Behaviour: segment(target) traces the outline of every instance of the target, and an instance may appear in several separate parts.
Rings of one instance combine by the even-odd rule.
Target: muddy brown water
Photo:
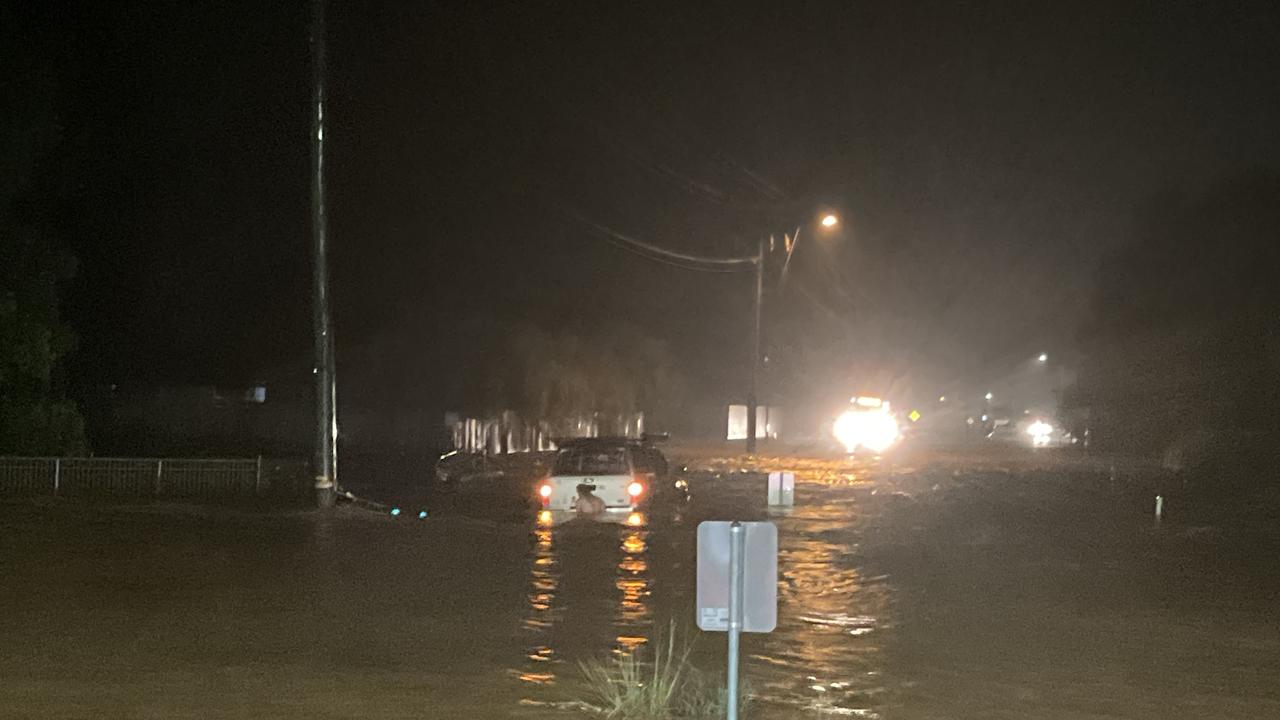
[[[749,717],[1020,718],[1280,717],[1280,585],[1276,534],[1266,526],[1166,524],[1156,530],[1140,505],[1096,489],[1067,469],[1022,473],[942,467],[888,469],[868,464],[803,469],[794,509],[768,512],[759,477],[730,473],[693,475],[694,501],[680,512],[655,514],[644,528],[604,525],[539,528],[531,520],[461,515],[390,518],[346,510],[332,517],[298,514],[265,517],[215,510],[0,504],[0,717],[278,718],[568,718],[581,715],[566,704],[581,697],[577,662],[643,648],[674,620],[687,634],[693,625],[695,531],[701,519],[769,519],[779,527],[779,626],[775,633],[744,638],[744,669],[754,700]],[[697,636],[693,660],[708,671],[724,666],[723,634]]]

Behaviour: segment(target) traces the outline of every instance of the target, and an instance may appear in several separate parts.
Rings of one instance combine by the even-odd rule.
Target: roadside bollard
[[[794,498],[795,475],[791,472],[774,471],[769,473],[767,489],[767,502],[769,506],[794,506]]]
[[[1157,495],[1155,499],[1155,509],[1154,516],[1155,522],[1158,526],[1162,520],[1162,516],[1164,500],[1161,495]]]

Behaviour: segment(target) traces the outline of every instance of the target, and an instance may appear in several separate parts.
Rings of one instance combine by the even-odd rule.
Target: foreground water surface
[[[750,717],[1053,718],[1280,717],[1280,578],[1277,534],[1267,515],[1204,518],[1173,506],[1161,527],[1153,525],[1145,490],[1100,482],[1095,472],[1074,466],[1002,468],[936,460],[905,466],[800,462],[796,507],[769,512],[760,479],[725,464],[690,474],[695,499],[680,512],[656,514],[642,527],[599,525],[546,528],[504,513],[387,517],[348,509],[328,517],[302,513],[269,516],[171,507],[113,508],[66,504],[0,504],[0,717],[281,718],[573,717],[582,713],[578,661],[642,649],[672,624],[692,638],[696,523],[704,519],[769,519],[779,528],[779,625],[775,633],[744,638],[744,666],[754,700]],[[697,637],[693,661],[709,671],[724,666],[723,634]]]

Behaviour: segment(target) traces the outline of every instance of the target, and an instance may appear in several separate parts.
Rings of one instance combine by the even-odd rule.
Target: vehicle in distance
[[[883,453],[896,443],[902,436],[899,426],[891,411],[889,402],[870,396],[856,396],[851,398],[849,408],[837,417],[832,428],[833,437],[843,445],[847,453],[853,454],[859,451],[867,451],[877,454]]]
[[[537,488],[539,506],[545,512],[570,512],[576,510],[579,484],[591,487],[593,494],[603,500],[607,511],[628,512],[648,508],[660,503],[681,502],[688,498],[687,483],[671,476],[666,458],[651,442],[631,438],[584,438],[561,441],[550,472]]]
[[[484,453],[466,453],[455,450],[441,456],[438,460],[435,469],[435,482],[440,490],[455,490],[467,482],[478,480],[485,481],[494,481],[505,477],[506,471]]]
[[[1071,433],[1039,417],[1033,417],[1016,423],[1007,421],[1004,425],[999,425],[988,435],[988,439],[1038,448],[1047,447],[1059,447],[1073,445],[1076,441]]]

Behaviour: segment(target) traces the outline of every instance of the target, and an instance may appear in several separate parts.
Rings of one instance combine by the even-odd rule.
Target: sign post
[[[726,631],[728,635],[727,681],[728,720],[737,720],[739,703],[739,648],[741,632],[768,633],[776,627],[777,605],[777,532],[775,526],[768,522],[708,521],[700,524],[698,530],[697,584],[698,626],[705,631]]]
[[[741,522],[734,521],[730,527],[730,554],[729,573],[730,577],[728,647],[727,670],[727,720],[737,720],[739,701],[739,652],[740,636],[743,624],[743,615],[745,532]]]

